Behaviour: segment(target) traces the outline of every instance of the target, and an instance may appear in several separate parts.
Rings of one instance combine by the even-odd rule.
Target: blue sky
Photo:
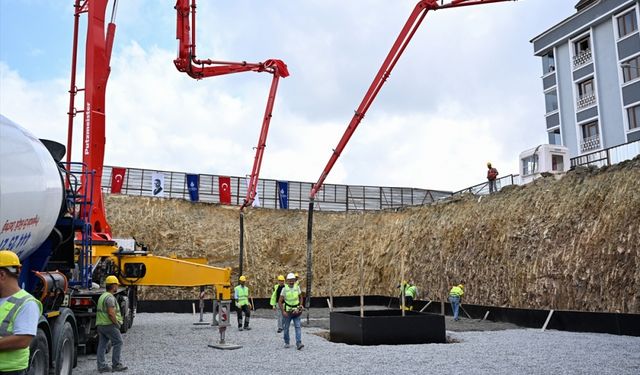
[[[456,190],[483,181],[486,161],[492,160],[502,174],[516,173],[518,153],[546,141],[540,60],[533,56],[530,39],[574,13],[576,0],[525,0],[430,12],[326,182]],[[281,81],[263,164],[261,177],[315,182],[416,0],[361,0],[348,2],[335,0],[200,1],[198,8],[198,55],[203,58],[254,62],[276,57],[287,62],[292,75]],[[176,71],[172,62],[176,52],[174,1],[120,1],[116,16],[117,32],[107,96],[107,147],[104,164],[164,170],[233,175],[249,174],[271,77],[266,74],[246,73],[195,81]],[[39,136],[65,142],[73,18],[73,0],[1,0],[0,5],[0,112]],[[81,28],[81,42],[86,29]]]

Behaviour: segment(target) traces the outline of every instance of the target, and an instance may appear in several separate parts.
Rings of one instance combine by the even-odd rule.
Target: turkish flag
[[[121,191],[124,180],[124,179],[126,172],[126,168],[114,167],[113,169],[112,167],[111,182],[111,193],[114,194],[119,194]]]
[[[219,189],[220,203],[223,204],[230,205],[231,203],[231,194],[230,177],[223,176],[219,176],[218,179]]]

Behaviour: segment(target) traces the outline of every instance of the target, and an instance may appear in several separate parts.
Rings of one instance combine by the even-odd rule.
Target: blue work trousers
[[[460,301],[460,297],[458,296],[449,296],[449,300],[451,304],[453,312],[453,316],[455,321],[459,320],[458,313],[459,313]]]
[[[301,319],[300,315],[294,316],[293,318],[290,314],[286,316],[283,316],[284,326],[284,340],[285,344],[290,344],[290,337],[289,332],[290,328],[290,324],[293,320],[295,331],[296,344],[301,344]]]

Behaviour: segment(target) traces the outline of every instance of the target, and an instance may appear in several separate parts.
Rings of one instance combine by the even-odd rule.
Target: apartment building
[[[569,150],[569,156],[573,157],[630,142],[640,140],[640,35],[638,25],[640,9],[638,0],[581,0],[575,5],[576,13],[532,39],[534,54],[542,59],[542,81],[546,111],[545,117],[549,143],[566,146]]]

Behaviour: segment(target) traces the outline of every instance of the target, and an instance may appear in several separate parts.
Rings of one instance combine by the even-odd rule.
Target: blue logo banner
[[[288,209],[288,181],[278,181],[277,183],[278,187],[279,205],[281,209]]]
[[[199,175],[195,174],[187,174],[187,185],[191,201],[195,202],[199,200]]]

